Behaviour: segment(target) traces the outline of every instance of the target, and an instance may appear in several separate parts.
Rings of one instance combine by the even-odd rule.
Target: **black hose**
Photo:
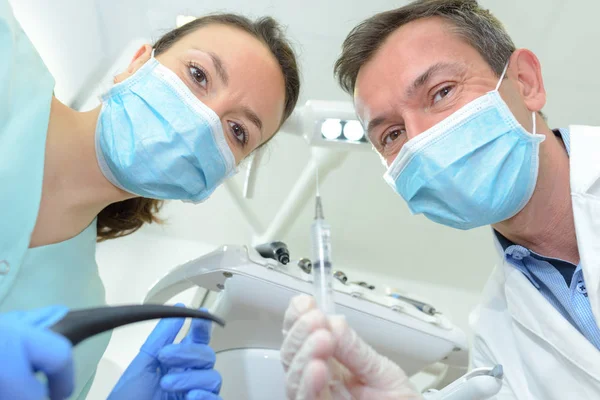
[[[51,330],[64,336],[71,342],[73,346],[93,336],[127,324],[161,318],[197,318],[211,320],[222,327],[226,326],[224,320],[207,312],[199,310],[173,306],[148,304],[144,305],[112,306],[74,310],[67,313],[65,317],[49,328]]]

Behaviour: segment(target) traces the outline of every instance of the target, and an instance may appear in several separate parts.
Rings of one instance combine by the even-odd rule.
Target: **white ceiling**
[[[337,87],[332,75],[332,67],[346,33],[359,21],[376,12],[402,5],[404,1],[374,0],[308,0],[295,2],[279,0],[86,0],[11,0],[16,13],[57,80],[57,96],[70,103],[82,88],[97,79],[97,71],[106,72],[111,62],[129,41],[137,37],[155,38],[174,26],[177,14],[195,15],[226,10],[254,16],[271,15],[286,25],[300,56],[303,80],[301,103],[308,99],[347,100],[347,96]],[[363,152],[350,155],[341,169],[335,171],[321,187],[326,215],[333,228],[334,261],[341,270],[363,268],[377,273],[477,290],[481,287],[491,269],[493,251],[489,228],[461,232],[434,225],[422,217],[411,217],[403,201],[386,186],[381,177],[384,172],[376,154]],[[487,0],[482,2],[502,20],[518,46],[531,48],[541,59],[549,100],[545,111],[554,127],[570,124],[600,124],[600,114],[596,112],[597,69],[600,59],[594,50],[600,29],[595,17],[600,11],[600,2],[593,0],[577,1],[577,7],[561,0]],[[169,219],[165,231],[172,235],[216,244],[250,242],[250,231],[225,190],[220,189],[204,205],[194,206],[177,202],[168,205],[163,214]],[[301,138],[281,134],[272,143],[261,170],[255,198],[249,202],[265,226],[293,185],[308,157],[308,148]],[[308,229],[312,216],[312,203],[304,209],[284,239],[295,256],[308,256]],[[234,179],[241,188],[242,176]]]

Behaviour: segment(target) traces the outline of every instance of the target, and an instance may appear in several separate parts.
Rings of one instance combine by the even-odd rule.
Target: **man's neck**
[[[570,176],[569,159],[563,143],[547,128],[546,139],[540,146],[540,163],[537,183],[533,196],[523,210],[511,219],[494,225],[493,227],[514,243],[524,246],[541,255],[568,261],[574,264],[579,264],[579,258],[570,191]]]

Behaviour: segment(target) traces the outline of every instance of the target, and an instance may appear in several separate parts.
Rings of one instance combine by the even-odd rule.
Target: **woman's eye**
[[[242,145],[246,145],[248,140],[248,136],[244,127],[238,124],[233,122],[229,122],[230,129],[232,133],[236,140]]]
[[[206,73],[200,68],[196,66],[192,65],[189,66],[189,71],[192,78],[195,81],[201,86],[206,89],[207,85],[208,85],[208,79]]]
[[[396,129],[392,131],[391,131],[385,135],[382,139],[382,144],[384,147],[389,146],[393,142],[399,138],[402,134],[406,133],[405,129]]]
[[[435,104],[440,101],[451,93],[453,89],[453,86],[447,86],[435,93],[433,100],[433,104]]]

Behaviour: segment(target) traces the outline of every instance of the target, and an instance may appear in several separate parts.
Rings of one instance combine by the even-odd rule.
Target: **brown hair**
[[[161,220],[156,216],[163,204],[163,201],[139,197],[110,204],[99,213],[97,221],[97,241],[99,242],[129,235],[141,228],[144,223],[161,222]]]
[[[342,54],[335,63],[334,72],[342,88],[351,95],[354,93],[355,85],[360,68],[369,61],[390,35],[400,27],[415,20],[431,17],[440,17],[451,23],[452,31],[476,49],[499,77],[511,55],[516,49],[512,40],[499,20],[492,15],[489,11],[480,7],[476,0],[418,0],[400,8],[376,14],[358,25],[347,36],[342,46]]]
[[[300,83],[299,70],[294,52],[284,34],[282,27],[272,17],[264,17],[254,21],[242,16],[231,14],[215,14],[198,18],[162,36],[154,45],[155,55],[158,55],[168,50],[177,41],[201,27],[212,24],[220,24],[232,26],[251,34],[266,45],[278,62],[284,77],[285,87],[285,104],[280,126],[286,121],[293,111],[298,100],[300,89]],[[97,239],[101,241],[125,236],[135,232],[145,223],[162,222],[156,216],[163,204],[163,201],[145,198],[135,198],[111,204],[99,213],[97,227]]]

